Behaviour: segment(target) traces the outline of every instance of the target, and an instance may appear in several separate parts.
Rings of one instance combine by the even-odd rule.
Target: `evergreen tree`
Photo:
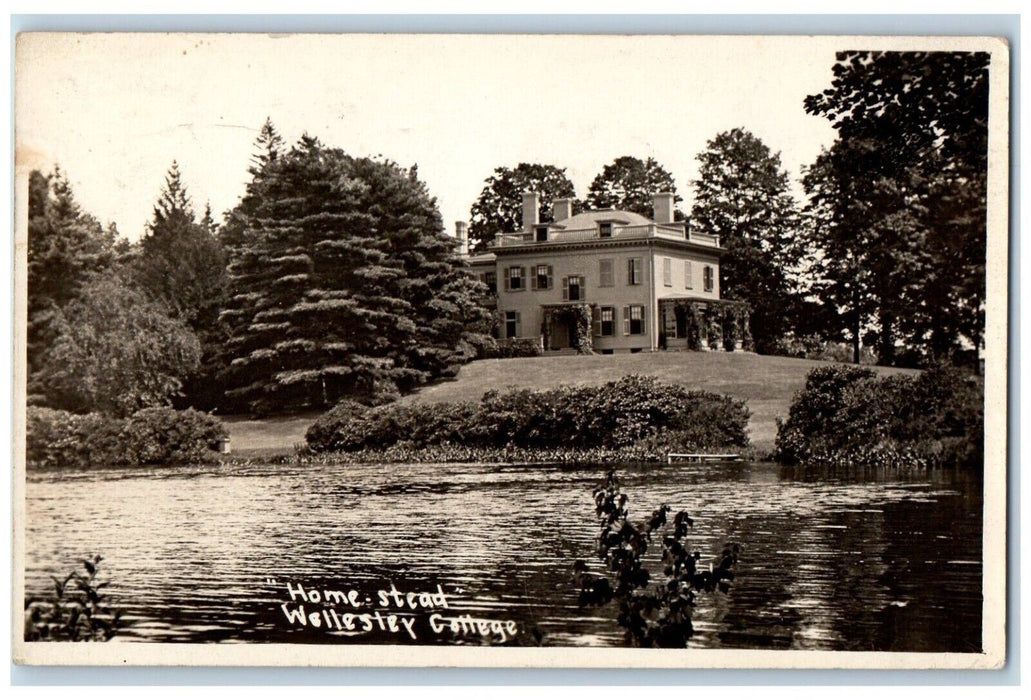
[[[706,150],[699,154],[700,178],[694,182],[695,198],[691,214],[692,230],[719,236],[721,245],[728,250],[720,264],[720,288],[722,297],[747,301],[751,307],[751,330],[758,352],[771,352],[791,325],[795,296],[794,285],[788,274],[795,260],[793,240],[798,226],[797,206],[790,192],[788,175],[782,167],[779,154],[773,154],[761,140],[743,129],[736,128],[719,134],[708,142]]]
[[[634,212],[650,218],[654,218],[653,203],[653,195],[665,192],[674,194],[674,205],[683,201],[677,193],[672,175],[661,165],[651,157],[643,161],[633,156],[622,156],[604,167],[591,183],[585,203],[588,209],[604,209],[611,208]],[[674,213],[674,220],[681,221],[685,219],[683,212],[677,207]]]
[[[135,279],[138,285],[153,298],[161,302],[199,334],[204,335],[213,332],[224,294],[226,282],[226,259],[222,244],[211,230],[210,210],[206,212],[206,220],[198,223],[177,164],[174,160],[165,178],[165,185],[154,208],[153,217],[141,242],[140,256],[135,265]]]
[[[56,336],[56,322],[61,308],[78,297],[86,284],[110,271],[124,245],[117,242],[117,230],[111,225],[106,232],[95,218],[82,211],[75,199],[66,175],[56,165],[52,174],[44,175],[38,171],[32,171],[29,178],[28,269],[27,367],[30,402],[43,401],[43,388],[37,380],[43,362],[49,353]]]
[[[454,240],[444,233],[436,205],[413,170],[405,172],[392,163],[349,156],[306,135],[289,152],[269,151],[255,163],[248,193],[229,219],[245,224],[231,243],[230,291],[224,318],[231,333],[227,346],[229,396],[256,410],[283,410],[291,407],[331,405],[344,396],[366,397],[387,387],[404,390],[449,371],[472,354],[464,342],[483,314],[473,301],[478,285],[467,276],[454,252]],[[264,131],[258,147],[269,144],[268,133]]]
[[[226,253],[214,230],[209,207],[202,222],[198,222],[177,164],[174,160],[165,178],[165,184],[154,208],[153,216],[133,264],[134,281],[148,296],[170,310],[173,316],[187,324],[200,340],[202,351],[202,360],[196,373],[186,379],[185,402],[200,408],[210,409],[219,398],[218,369],[217,359],[225,339],[218,322],[227,282]]]
[[[551,223],[553,216],[553,203],[556,198],[574,198],[573,212],[577,214],[582,208],[579,201],[575,200],[574,186],[565,173],[565,169],[550,165],[532,163],[520,163],[514,168],[498,167],[486,181],[481,194],[471,207],[469,231],[470,250],[480,251],[486,248],[497,233],[511,233],[523,230],[522,213],[522,193],[535,191],[539,196],[539,221]]]

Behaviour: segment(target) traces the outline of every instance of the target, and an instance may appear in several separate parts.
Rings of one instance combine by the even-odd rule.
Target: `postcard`
[[[16,45],[16,353],[14,521],[14,662],[37,665],[145,665],[997,669],[1005,663],[1009,48],[1001,38],[804,36],[61,33],[21,33]]]

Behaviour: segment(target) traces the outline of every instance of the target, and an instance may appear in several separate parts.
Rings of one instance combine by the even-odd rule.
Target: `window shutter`
[[[630,306],[623,306],[623,335],[630,335]]]
[[[521,328],[521,313],[517,311],[515,313],[515,317],[516,337],[522,337]]]
[[[552,290],[553,286],[553,266],[548,264],[547,269],[547,288]]]
[[[593,336],[602,336],[602,331],[601,312],[600,308],[595,306],[596,307],[592,307],[592,314]]]
[[[564,276],[563,281],[563,300],[568,300],[569,296],[569,278]]]
[[[648,332],[646,326],[647,313],[645,311],[645,307],[641,306],[641,334],[645,334]]]
[[[538,289],[537,276],[535,268],[531,268],[530,282],[530,286],[532,290]]]
[[[506,267],[504,270],[504,291],[511,291],[511,275],[510,268]]]
[[[633,274],[634,264],[634,259],[627,259],[627,284],[631,286],[634,282]]]
[[[586,290],[585,277],[581,276],[578,278],[579,296],[579,300],[582,301],[586,300]]]

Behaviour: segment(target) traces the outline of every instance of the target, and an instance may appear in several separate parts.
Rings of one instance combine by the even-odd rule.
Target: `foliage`
[[[814,291],[842,319],[832,333],[843,333],[851,340],[856,357],[862,342],[875,343],[881,364],[905,363],[907,355],[924,364],[962,354],[963,345],[981,346],[984,320],[988,83],[988,54],[933,52],[839,52],[831,87],[805,100],[807,112],[827,117],[838,131],[839,140],[808,169],[803,183],[810,200],[803,240],[818,263],[813,272],[819,279]]]
[[[321,416],[307,432],[308,449],[314,452],[355,451],[387,448],[400,442],[411,448],[451,444],[467,447],[498,448],[627,448],[641,441],[664,435],[676,437],[675,448],[746,446],[748,413],[743,402],[708,392],[690,392],[680,386],[660,383],[653,378],[632,375],[599,387],[561,387],[546,391],[517,390],[487,392],[478,404],[457,402],[416,405],[390,404],[365,409],[350,401]]]
[[[700,566],[701,552],[691,552],[685,539],[693,521],[687,511],[679,511],[673,518],[670,529],[668,519],[671,508],[663,503],[645,522],[635,523],[629,519],[628,496],[621,490],[614,471],[610,471],[603,485],[593,492],[599,521],[598,556],[605,565],[607,576],[596,576],[590,573],[585,560],[576,560],[574,567],[581,605],[603,605],[615,600],[618,607],[617,622],[624,628],[628,644],[638,647],[684,648],[694,632],[692,617],[698,593],[729,592],[741,546],[733,543],[725,545],[715,564],[706,569]],[[644,560],[652,543],[653,535],[661,537],[662,577],[656,585],[650,587],[653,577]]]
[[[48,356],[57,332],[56,324],[60,309],[79,296],[83,287],[100,275],[107,273],[116,263],[119,246],[113,226],[105,231],[95,218],[83,211],[75,199],[66,174],[55,166],[54,171],[47,175],[35,170],[29,174],[29,209],[27,262],[28,294],[27,343],[28,389],[31,403],[44,400],[44,390],[39,381],[39,374],[43,363]]]
[[[559,198],[574,198],[573,213],[577,213],[583,208],[575,198],[574,188],[564,169],[553,165],[530,163],[520,163],[515,168],[499,167],[485,181],[485,185],[470,211],[470,225],[468,231],[471,251],[483,251],[497,233],[511,233],[523,230],[522,211],[522,193],[535,191],[539,196],[539,222],[551,222],[553,218],[553,201]]]
[[[886,455],[914,457],[914,462],[929,466],[962,466],[975,468],[983,464],[983,388],[978,378],[958,368],[943,365],[933,367],[914,377],[900,375],[878,378],[871,369],[851,366],[834,366],[815,369],[808,375],[805,387],[796,395],[786,421],[779,422],[776,449],[777,460],[786,463],[840,462],[845,455],[855,464],[884,463]]]
[[[603,168],[591,183],[585,202],[588,209],[602,209],[611,208],[634,212],[654,220],[653,196],[658,193],[668,192],[674,194],[674,206],[684,200],[677,194],[673,177],[662,165],[650,157],[643,161],[633,156],[621,156]],[[685,219],[683,212],[677,207],[674,212],[674,220],[681,221]]]
[[[121,611],[111,607],[106,602],[107,596],[101,591],[109,585],[109,581],[98,581],[98,573],[102,557],[98,555],[82,561],[85,574],[73,569],[63,580],[51,575],[55,589],[47,600],[26,599],[24,641],[70,641],[103,642],[111,640],[121,626]]]
[[[772,153],[762,141],[744,129],[736,128],[713,137],[697,158],[700,163],[699,179],[694,182],[695,194],[691,215],[692,230],[720,237],[720,244],[728,250],[720,262],[720,291],[723,298],[747,301],[751,308],[751,330],[756,349],[762,353],[772,352],[779,338],[793,325],[792,300],[797,290],[788,273],[797,261],[792,245],[798,229],[798,209],[790,190],[788,175],[781,165],[780,155]]]
[[[389,161],[352,157],[307,135],[284,153],[270,124],[262,132],[248,193],[228,219],[223,237],[230,252],[230,287],[222,319],[229,333],[225,359],[229,406],[283,410],[310,405],[331,406],[342,398],[368,395],[377,382],[390,382],[403,392],[434,378],[453,375],[461,364],[475,356],[475,342],[490,319],[477,302],[483,287],[470,276],[454,249],[454,239],[444,233],[436,204],[413,168],[406,170]]]
[[[200,348],[195,335],[181,322],[169,317],[165,309],[119,279],[113,276],[85,284],[78,297],[58,311],[55,321],[56,337],[39,373],[49,406],[77,412],[101,411],[125,416],[141,408],[166,404],[181,391],[184,378],[196,369],[200,358]]]
[[[124,448],[135,464],[148,465],[195,463],[210,460],[212,447],[219,441],[226,438],[228,434],[221,421],[209,414],[191,409],[177,410],[166,408],[148,408],[135,413],[126,420],[122,433]]]
[[[405,440],[385,447],[368,447],[355,451],[302,452],[295,456],[283,456],[287,460],[315,464],[363,463],[374,464],[413,464],[470,463],[564,465],[595,466],[615,463],[630,464],[645,464],[665,461],[669,452],[682,450],[682,443],[674,442],[667,444],[659,437],[642,440],[630,446],[618,447],[565,447],[533,448],[510,446],[495,447],[448,443],[418,446]]]
[[[221,390],[216,377],[218,348],[225,340],[218,327],[218,317],[224,298],[227,281],[225,249],[215,233],[215,226],[208,208],[202,221],[198,222],[177,165],[174,161],[166,176],[165,183],[146,234],[140,243],[140,251],[133,263],[133,280],[148,296],[164,305],[174,317],[186,323],[199,339],[203,359],[197,373],[187,378],[185,389],[186,399],[191,403],[212,406]]]
[[[136,466],[146,464],[191,463],[211,461],[214,454],[211,450],[217,441],[226,437],[227,433],[219,420],[210,415],[189,409],[180,411],[164,408],[144,409],[124,419],[96,413],[82,415],[40,407],[29,407],[27,414],[26,441],[26,459],[29,466],[46,468],[108,466]]]
[[[492,346],[484,347],[480,355],[481,358],[500,359],[535,357],[541,356],[543,352],[540,340],[536,338],[513,338],[496,342]]]

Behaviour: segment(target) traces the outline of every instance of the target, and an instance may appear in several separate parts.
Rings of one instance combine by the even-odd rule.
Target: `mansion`
[[[721,300],[719,287],[720,243],[718,237],[691,232],[686,223],[674,221],[674,196],[666,192],[653,196],[654,221],[636,213],[610,209],[572,214],[572,199],[555,199],[552,223],[539,223],[539,195],[526,192],[522,204],[523,231],[497,234],[487,253],[466,256],[472,272],[489,288],[498,318],[498,337],[504,341],[540,343],[541,350],[604,354],[675,349],[742,351],[751,347],[748,308],[743,302]],[[468,244],[464,222],[455,224],[461,252],[467,254]]]

